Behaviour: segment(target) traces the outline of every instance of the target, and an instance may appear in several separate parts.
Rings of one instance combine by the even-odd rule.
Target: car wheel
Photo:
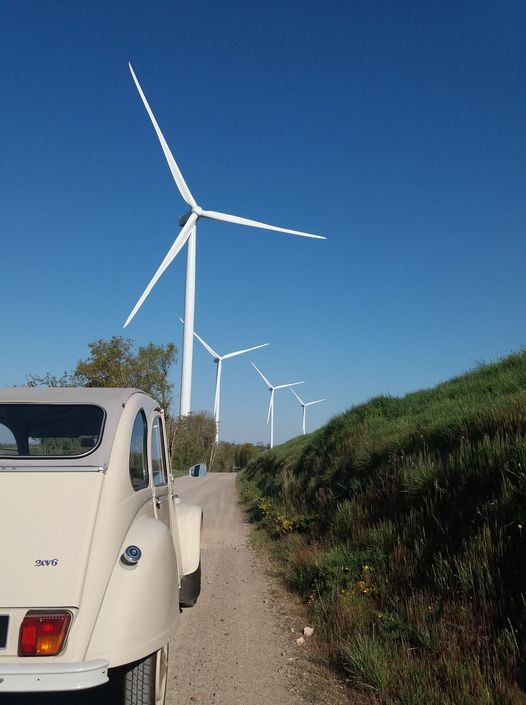
[[[147,657],[130,665],[125,669],[122,683],[123,691],[123,705],[164,705],[166,695],[168,664],[168,643],[163,648]]]

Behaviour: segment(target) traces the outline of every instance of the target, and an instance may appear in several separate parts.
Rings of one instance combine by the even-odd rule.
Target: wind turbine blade
[[[141,98],[150,118],[159,140],[169,167],[175,182],[183,198],[191,208],[198,205],[190,191],[166,141],[161,131],[154,115],[144,94],[136,76],[130,62],[129,67],[131,74]]]
[[[273,410],[274,394],[274,388],[271,392],[271,394],[268,412],[267,417],[267,424],[268,424]]]
[[[298,400],[302,406],[303,404],[304,406],[304,402],[303,401],[295,391],[292,387],[289,387],[290,390]]]
[[[278,389],[282,388],[295,386],[300,384],[304,384],[304,381],[300,381],[302,382],[297,382],[284,384],[274,387],[274,389]]]
[[[318,400],[309,402],[304,405],[308,406],[322,402],[326,401],[326,399],[320,399]],[[292,389],[291,391],[293,391]]]
[[[260,375],[266,384],[271,388],[274,386],[269,382],[269,381],[257,367],[252,361],[251,363],[256,370]]]
[[[235,352],[229,353],[223,356],[222,359],[226,359],[246,353],[269,345],[267,342],[266,344],[262,344],[257,346],[242,350],[240,350]]]
[[[267,224],[257,221],[233,215],[213,211],[203,210],[201,216],[206,218],[218,220],[226,222],[269,230],[281,232],[294,235],[312,238],[325,240],[325,237],[300,231],[293,230]]]
[[[194,335],[201,343],[210,354],[215,358],[220,358],[221,356],[212,348],[194,331]]]
[[[182,248],[188,239],[197,219],[197,215],[192,213],[168,252],[163,261],[130,314],[123,327],[126,328],[133,318],[141,306],[160,277]]]

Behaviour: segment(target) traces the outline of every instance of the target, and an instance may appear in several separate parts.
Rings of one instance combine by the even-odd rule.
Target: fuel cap
[[[125,550],[121,557],[121,561],[126,565],[133,566],[137,564],[140,559],[142,555],[140,548],[134,545],[129,545]]]

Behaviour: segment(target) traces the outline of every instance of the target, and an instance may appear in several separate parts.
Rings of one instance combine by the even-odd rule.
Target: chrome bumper
[[[80,690],[95,687],[108,681],[108,673],[109,661],[100,659],[91,661],[74,663],[59,662],[47,663],[19,663],[3,664],[0,660],[0,693],[7,692],[31,692]]]

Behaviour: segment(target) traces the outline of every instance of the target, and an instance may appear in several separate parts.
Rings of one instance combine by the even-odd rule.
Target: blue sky
[[[169,172],[156,137],[127,69],[130,60],[190,188],[202,206],[328,236],[325,243],[201,220],[198,227],[196,329],[220,354],[269,341],[269,347],[223,365],[222,439],[266,441],[268,392],[250,363],[251,358],[275,384],[305,379],[298,391],[306,401],[326,396],[328,401],[308,409],[308,431],[349,407],[379,393],[397,394],[432,385],[525,344],[526,164],[526,8],[523,2],[265,2],[46,2],[0,1],[0,141],[0,250],[2,258],[0,385],[23,384],[27,373],[62,373],[88,354],[87,342],[124,333],[138,344],[181,342],[185,253],[178,256],[126,331],[121,326],[178,233],[178,218],[186,209]],[[214,367],[207,353],[196,343],[192,409],[213,408]],[[299,404],[287,389],[276,396],[276,442],[288,439],[302,430]],[[173,372],[178,394],[180,366]]]

